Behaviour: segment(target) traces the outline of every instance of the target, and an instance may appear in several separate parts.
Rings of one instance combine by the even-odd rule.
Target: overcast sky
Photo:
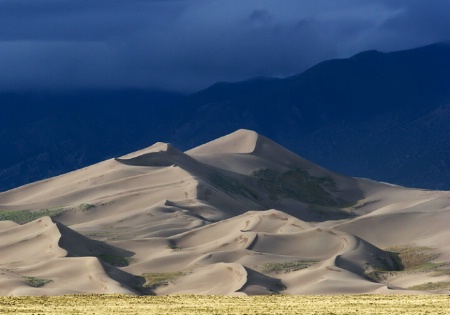
[[[154,88],[191,92],[204,88],[218,81],[237,81],[259,76],[283,77],[299,73],[322,60],[347,57],[364,50],[375,49],[382,51],[406,49],[450,39],[450,1],[444,0],[208,0],[0,0],[0,90],[79,88],[114,88],[121,87]]]

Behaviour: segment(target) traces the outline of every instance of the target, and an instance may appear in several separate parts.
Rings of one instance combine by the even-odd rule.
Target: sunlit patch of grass
[[[86,212],[84,211],[88,211],[97,207],[95,204],[83,203],[78,206],[78,207],[81,211]]]
[[[186,274],[183,272],[166,272],[164,273],[146,273],[142,274],[142,277],[145,278],[146,282],[143,287],[154,288],[167,285],[172,281]]]
[[[166,248],[172,249],[174,251],[180,251],[182,250],[181,247],[179,247],[175,245],[168,245]]]
[[[366,275],[370,278],[378,282],[382,282],[390,277],[400,273],[427,272],[433,272],[432,276],[450,275],[450,269],[440,269],[450,264],[443,262],[432,262],[440,256],[434,249],[425,247],[398,246],[391,248],[385,249],[397,263],[399,267],[397,271],[377,268],[370,266],[366,269]]]
[[[356,202],[356,203],[352,205],[347,207],[343,207],[342,210],[345,211],[353,213],[355,211],[359,209],[375,203],[379,202],[378,198],[377,200],[360,200]]]
[[[450,276],[450,269],[438,269],[433,272],[432,276],[436,277],[443,276]],[[444,267],[446,268],[450,265],[447,263],[443,263],[438,267],[440,268]]]
[[[389,252],[398,255],[405,270],[409,270],[426,271],[435,270],[440,265],[432,262],[430,262],[436,259],[441,255],[431,248],[425,247],[400,246],[386,249]]]
[[[24,277],[25,281],[29,286],[37,288],[42,287],[47,284],[51,282],[53,282],[53,280],[49,279],[39,278],[35,277],[31,277],[27,276],[28,277]]]
[[[279,273],[281,272],[286,273],[295,271],[307,268],[317,262],[318,261],[308,260],[296,260],[298,261],[284,262],[277,262],[267,263],[262,266],[261,271],[264,273]]]
[[[4,221],[9,220],[13,221],[19,224],[23,224],[31,222],[42,217],[48,216],[53,218],[58,216],[66,210],[63,208],[58,208],[56,209],[51,209],[29,210],[0,210],[0,221]]]
[[[169,242],[169,243],[166,247],[166,248],[171,249],[174,251],[181,251],[182,249],[182,248],[178,246],[175,240],[170,239]]]
[[[413,286],[408,288],[408,289],[413,290],[450,290],[450,282],[429,282],[422,284]]]

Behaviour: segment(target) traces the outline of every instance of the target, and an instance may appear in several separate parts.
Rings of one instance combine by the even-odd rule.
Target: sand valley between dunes
[[[240,130],[184,153],[167,143],[157,143],[145,149],[59,176],[0,193],[0,296],[59,296],[67,294],[183,295],[222,295],[245,299],[247,295],[306,295],[373,294],[387,295],[404,294],[450,293],[450,192],[414,189],[345,176],[322,168],[298,156],[268,139],[249,130]],[[448,308],[447,296],[421,297],[413,297],[425,305],[420,299],[438,299],[447,314]],[[0,303],[5,307],[12,301],[4,298]],[[127,303],[138,301],[127,296]],[[50,303],[60,303],[58,299],[49,299]]]

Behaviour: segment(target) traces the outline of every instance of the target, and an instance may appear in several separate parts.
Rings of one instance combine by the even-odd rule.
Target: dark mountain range
[[[410,50],[388,53],[373,51],[364,52],[347,59],[325,61],[298,75],[283,79],[259,78],[237,83],[218,83],[203,91],[184,97],[174,94],[138,91],[68,94],[54,96],[29,94],[25,95],[4,94],[0,96],[1,109],[5,114],[0,119],[0,191],[29,182],[61,173],[146,146],[156,141],[172,142],[181,149],[187,149],[240,128],[252,129],[271,138],[300,155],[323,166],[348,175],[370,178],[402,185],[433,189],[450,189],[450,42],[445,42]],[[111,139],[121,139],[119,144]]]
[[[183,100],[185,112],[178,114],[186,119],[175,130],[174,139],[188,139],[183,144],[192,146],[231,131],[239,127],[257,130],[308,159],[337,171],[354,176],[361,176],[403,185],[436,189],[450,189],[450,147],[449,143],[450,123],[450,41],[410,50],[388,53],[373,51],[364,52],[347,59],[325,61],[298,75],[284,79],[271,79],[263,78],[237,83],[219,83],[203,91],[187,97]]]
[[[0,94],[0,182],[0,191],[64,173],[112,157],[128,152],[130,148],[136,149],[149,144],[155,137],[154,130],[164,130],[165,122],[160,119],[157,113],[181,98],[179,94],[156,91],[134,90],[106,91],[97,91],[93,91],[5,93]]]

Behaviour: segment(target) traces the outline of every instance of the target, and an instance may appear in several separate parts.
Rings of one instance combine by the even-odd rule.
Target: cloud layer
[[[145,88],[149,87],[190,92],[203,88],[217,81],[236,81],[258,76],[286,76],[298,73],[322,60],[349,56],[363,50],[372,49],[387,51],[410,48],[448,39],[450,32],[450,2],[445,0],[424,1],[418,0],[342,0],[338,1],[328,0],[245,0],[167,0],[163,1],[125,0],[0,0],[0,90],[31,88],[130,87]]]

